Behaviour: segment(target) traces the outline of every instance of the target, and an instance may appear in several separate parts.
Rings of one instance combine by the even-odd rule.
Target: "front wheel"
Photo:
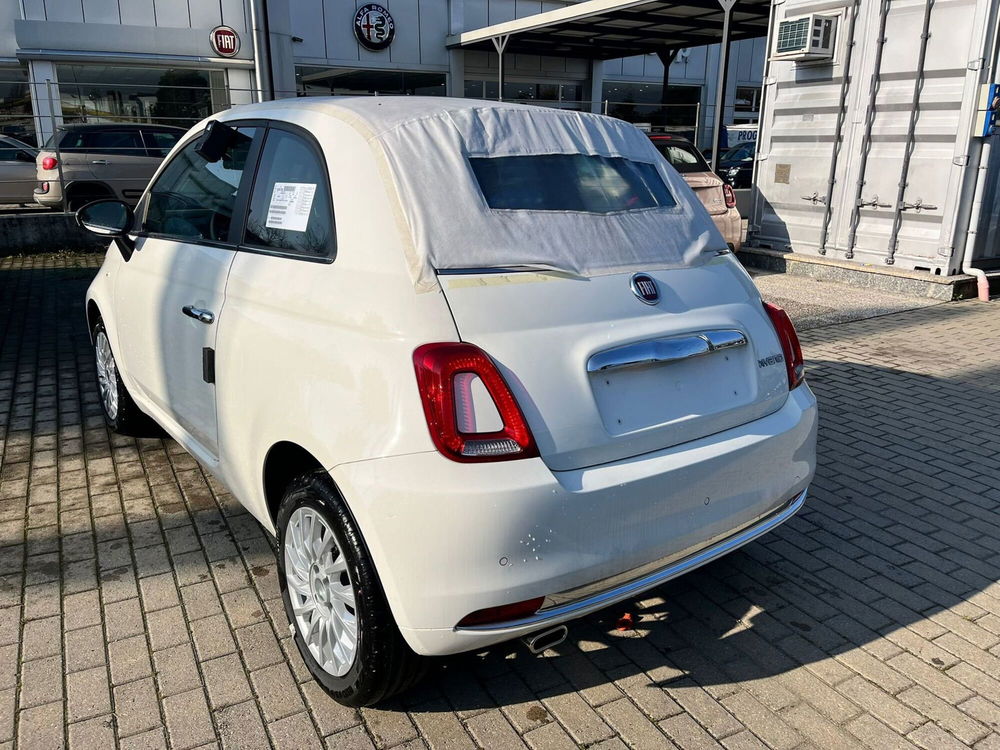
[[[108,426],[115,432],[126,435],[140,437],[154,437],[162,434],[157,425],[146,414],[142,412],[131,397],[121,379],[118,368],[103,321],[98,321],[93,330],[92,336],[94,348],[97,381],[101,406]]]
[[[278,513],[278,555],[281,591],[286,613],[293,626],[296,645],[313,677],[336,701],[349,706],[370,706],[410,687],[423,675],[425,661],[406,645],[393,619],[376,572],[357,527],[326,472],[317,470],[295,480],[286,492]]]

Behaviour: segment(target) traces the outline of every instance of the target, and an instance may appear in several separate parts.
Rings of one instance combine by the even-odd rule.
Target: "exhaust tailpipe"
[[[531,653],[536,655],[541,653],[548,649],[556,646],[564,641],[568,634],[568,629],[566,625],[559,625],[552,628],[529,635],[522,638],[523,643]]]

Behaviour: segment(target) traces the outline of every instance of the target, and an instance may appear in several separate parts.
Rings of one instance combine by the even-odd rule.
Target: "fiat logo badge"
[[[648,274],[642,273],[637,273],[632,275],[630,282],[630,286],[633,293],[639,300],[647,304],[652,305],[657,304],[660,298],[659,292],[655,281]]]

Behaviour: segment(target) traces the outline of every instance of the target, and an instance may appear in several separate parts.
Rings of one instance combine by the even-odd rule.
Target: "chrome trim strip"
[[[499,633],[527,626],[538,626],[576,618],[605,607],[630,596],[657,586],[727,554],[776,528],[800,510],[806,500],[807,490],[803,490],[800,494],[759,523],[697,553],[691,555],[661,570],[599,594],[568,604],[541,611],[530,617],[508,622],[478,626],[456,627],[456,632]]]
[[[712,353],[719,350],[743,346],[747,344],[747,338],[741,331],[735,330],[703,331],[692,335],[644,341],[596,353],[587,361],[587,371],[591,373],[614,369],[664,363],[671,363]]]

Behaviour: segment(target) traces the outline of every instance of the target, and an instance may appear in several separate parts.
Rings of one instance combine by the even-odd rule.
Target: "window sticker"
[[[317,186],[315,183],[303,183],[275,182],[268,209],[265,226],[270,228],[297,231],[302,232],[306,231],[311,209]]]

